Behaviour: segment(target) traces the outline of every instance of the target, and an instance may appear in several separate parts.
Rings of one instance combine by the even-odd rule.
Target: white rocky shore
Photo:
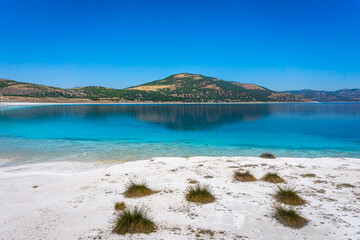
[[[164,239],[287,239],[307,239],[311,240],[330,239],[360,239],[360,159],[303,159],[281,158],[272,160],[248,157],[194,157],[192,158],[163,158],[123,163],[115,165],[74,163],[44,163],[0,168],[0,239]],[[276,185],[261,181],[244,183],[233,181],[233,172],[237,169],[250,170],[258,180],[266,173],[275,171],[291,185],[296,187],[308,204],[296,208],[311,222],[302,229],[291,229],[280,224],[273,217],[273,207],[276,203],[272,195]],[[151,210],[151,215],[157,226],[156,232],[150,234],[118,235],[111,233],[116,217],[113,204],[118,201],[123,201],[129,206],[144,206]],[[186,201],[184,195],[185,190],[190,184],[191,179],[211,186],[216,198],[214,203],[200,205]],[[151,188],[160,191],[153,195],[136,199],[128,199],[123,197],[124,187],[129,180],[146,180]]]

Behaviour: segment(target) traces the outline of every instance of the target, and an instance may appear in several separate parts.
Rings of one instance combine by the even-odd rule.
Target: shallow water
[[[112,161],[145,159],[162,156],[196,156],[200,155],[213,156],[257,156],[266,150],[282,157],[351,157],[360,158],[360,103],[347,103],[311,104],[189,104],[137,105],[56,105],[52,106],[0,107],[0,166],[4,166],[22,163],[57,161]]]

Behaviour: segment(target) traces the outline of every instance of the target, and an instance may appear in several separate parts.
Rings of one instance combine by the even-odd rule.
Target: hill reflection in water
[[[159,124],[174,130],[193,130],[210,129],[227,123],[256,121],[270,115],[292,115],[296,114],[300,116],[324,116],[329,115],[360,116],[360,104],[181,104],[147,105],[65,105],[53,106],[33,107],[10,110],[0,112],[0,120],[39,119],[37,120],[69,117],[82,118],[96,120],[125,116],[133,117],[143,121]]]

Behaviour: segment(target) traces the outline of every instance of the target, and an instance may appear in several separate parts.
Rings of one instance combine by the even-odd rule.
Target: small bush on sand
[[[260,158],[271,159],[276,159],[276,158],[273,154],[266,152],[262,154],[261,153]]]
[[[243,172],[239,171],[235,171],[234,174],[234,179],[238,181],[245,182],[249,182],[256,181],[256,179],[249,171]]]
[[[156,192],[149,188],[147,182],[144,181],[139,183],[136,183],[132,181],[128,182],[125,187],[126,189],[124,193],[125,197],[129,198],[133,198],[147,196],[156,193]]]
[[[306,203],[307,202],[298,195],[298,191],[296,191],[294,187],[287,187],[283,188],[279,187],[278,188],[276,191],[275,196],[276,200],[282,203],[295,206],[300,205],[302,205]]]
[[[190,186],[187,188],[186,195],[186,199],[191,202],[201,203],[203,204],[210,203],[215,201],[215,197],[214,196],[211,192],[210,187],[206,185],[200,186],[202,185],[197,184],[196,186]]]
[[[287,209],[280,206],[276,206],[278,207],[275,207],[275,217],[278,221],[286,226],[293,228],[301,228],[305,226],[308,222],[308,220],[300,215],[296,210],[292,209]]]
[[[268,173],[262,177],[261,180],[264,181],[272,183],[283,183],[286,181],[280,177],[277,173]]]
[[[114,209],[117,211],[121,211],[125,209],[126,207],[125,203],[123,202],[116,202],[114,206]]]
[[[144,208],[140,208],[136,207],[132,209],[126,209],[120,212],[118,216],[116,224],[112,232],[115,233],[123,235],[127,233],[150,233],[154,231],[156,227],[153,221],[149,218],[148,213]]]

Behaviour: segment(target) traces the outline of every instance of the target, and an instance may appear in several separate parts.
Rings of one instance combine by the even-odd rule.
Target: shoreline
[[[119,102],[115,103],[107,102],[102,103],[90,102],[53,102],[12,102],[0,101],[0,106],[36,106],[59,105],[171,105],[175,104],[182,105],[219,105],[242,104],[318,104],[323,102],[204,102],[163,102],[165,103],[156,102],[152,103],[148,102]],[[330,102],[333,103],[358,103],[356,102]]]
[[[318,102],[314,101],[310,102],[114,102],[57,102],[18,102],[4,101],[0,101],[0,106],[38,106],[61,105],[175,105],[173,104],[180,105],[233,105],[240,104],[238,105],[255,104],[342,104],[355,104],[360,103],[356,101],[334,102]]]
[[[113,235],[111,231],[117,216],[113,209],[115,201],[123,201],[130,206],[144,205],[150,212],[158,228],[153,234],[133,234],[130,239],[300,239],[355,239],[359,236],[360,218],[360,208],[357,203],[360,199],[360,159],[352,158],[289,158],[263,159],[256,157],[226,157],[157,158],[113,164],[66,162],[33,163],[0,168],[0,210],[0,239],[24,239],[129,239],[129,235]],[[308,226],[296,230],[283,226],[272,217],[272,210],[275,203],[272,194],[277,185],[260,181],[249,183],[234,182],[232,178],[233,170],[250,170],[258,180],[268,171],[275,171],[287,181],[289,185],[297,187],[303,197],[308,203],[301,207],[296,207],[302,215],[310,220]],[[215,203],[200,205],[187,202],[184,197],[185,188],[191,185],[188,180],[195,180],[202,184],[209,184],[216,197]],[[151,188],[160,192],[150,196],[136,199],[123,198],[124,185],[131,180],[146,180]]]
[[[231,156],[221,155],[217,156],[197,155],[198,156],[180,157],[174,157],[176,156],[166,157],[162,156],[160,157],[152,157],[145,159],[120,160],[113,160],[107,161],[97,160],[93,161],[79,160],[66,160],[56,161],[48,162],[50,161],[26,162],[14,163],[6,165],[0,165],[0,171],[5,168],[31,168],[38,165],[41,169],[48,167],[52,168],[58,165],[74,165],[79,167],[80,170],[82,168],[87,169],[91,166],[93,168],[110,167],[115,165],[133,162],[151,161],[153,159],[158,159],[162,158],[171,159],[182,159],[203,158],[210,159],[226,158],[230,158],[254,159],[263,159],[257,156]],[[360,163],[360,158],[354,157],[276,157],[277,160],[283,159],[290,160],[311,160],[318,161],[331,159],[334,160],[342,160],[358,162]]]

